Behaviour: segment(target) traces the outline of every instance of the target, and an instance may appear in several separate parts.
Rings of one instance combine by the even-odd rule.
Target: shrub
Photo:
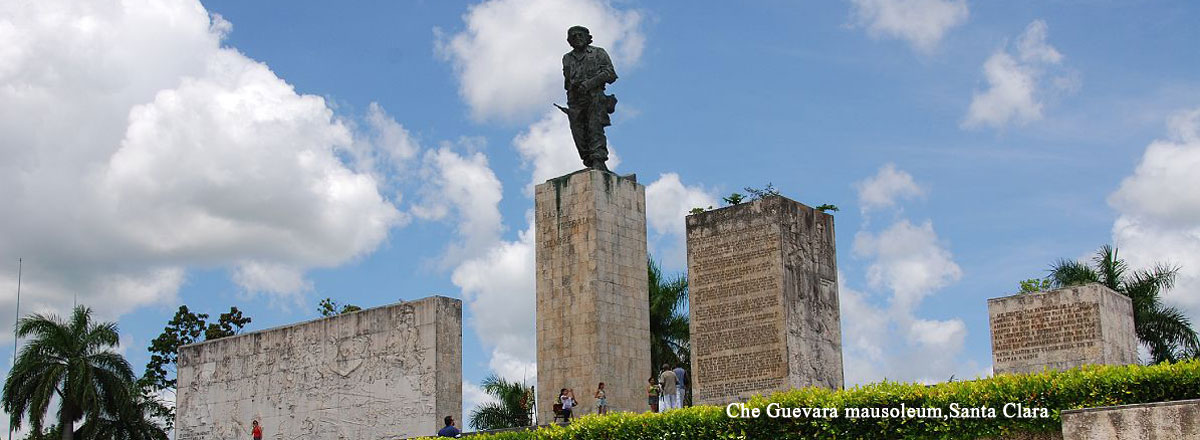
[[[687,439],[911,439],[974,439],[1024,433],[1056,432],[1061,429],[1061,410],[1200,398],[1200,360],[1173,364],[1167,363],[1150,366],[1090,366],[1064,371],[1053,371],[1024,375],[1002,375],[985,379],[927,385],[886,381],[838,391],[815,388],[798,389],[752,398],[746,406],[764,411],[770,403],[796,408],[813,407],[838,408],[839,418],[767,418],[765,414],[757,418],[734,419],[726,416],[724,406],[697,406],[661,414],[611,413],[605,416],[590,415],[577,418],[568,426],[549,426],[529,431],[499,433],[474,437],[482,440]],[[996,418],[969,419],[961,418],[845,418],[844,408],[876,408],[899,407],[903,404],[907,408],[941,408],[948,416],[951,403],[963,407],[992,407],[998,413]],[[1009,403],[1048,409],[1049,418],[1007,418],[1002,413],[1003,406]]]

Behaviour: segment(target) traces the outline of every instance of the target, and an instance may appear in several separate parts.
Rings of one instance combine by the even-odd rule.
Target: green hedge
[[[757,418],[728,418],[724,407],[699,406],[657,414],[614,413],[604,416],[590,415],[577,418],[568,426],[549,426],[530,431],[489,434],[471,437],[483,440],[655,439],[973,439],[1021,433],[1054,432],[1061,430],[1060,411],[1070,409],[1200,398],[1200,361],[1150,366],[1092,366],[1060,372],[1055,371],[1025,375],[1005,375],[979,380],[946,383],[930,386],[909,383],[885,382],[836,391],[814,388],[797,389],[752,399],[746,406],[764,411],[768,404],[777,403],[784,407],[838,408],[839,418],[769,418],[764,414]],[[990,407],[996,409],[996,418],[971,419],[957,418],[845,418],[844,408],[888,407],[939,408],[948,415],[951,403],[963,407]],[[1048,408],[1049,418],[1007,418],[1001,412],[1006,403],[1018,403],[1028,407]]]

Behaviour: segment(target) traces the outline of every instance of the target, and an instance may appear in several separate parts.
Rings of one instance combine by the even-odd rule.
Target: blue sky
[[[12,266],[0,271],[0,325],[12,325],[18,258],[25,258],[21,311],[65,312],[75,297],[121,325],[128,359],[141,371],[147,346],[181,303],[215,316],[234,304],[254,319],[251,331],[312,318],[321,297],[368,307],[436,294],[464,298],[464,380],[475,384],[492,370],[514,379],[533,371],[532,250],[529,236],[530,184],[579,168],[564,120],[549,104],[564,101],[559,62],[569,25],[585,24],[613,57],[620,79],[608,89],[621,99],[608,134],[621,173],[637,173],[647,190],[651,250],[669,272],[683,271],[682,213],[749,186],[775,185],[785,195],[811,205],[835,203],[847,379],[850,384],[889,379],[932,381],[987,374],[991,365],[985,299],[1012,293],[1021,279],[1040,276],[1054,259],[1086,257],[1102,244],[1115,242],[1135,267],[1166,260],[1184,267],[1168,301],[1200,317],[1200,152],[1199,7],[1191,2],[890,0],[706,2],[532,1],[289,2],[183,1],[23,3],[0,5],[0,151],[0,181],[8,200],[0,209],[0,256]],[[11,356],[11,335],[6,335],[0,355]],[[480,396],[467,385],[468,405]]]

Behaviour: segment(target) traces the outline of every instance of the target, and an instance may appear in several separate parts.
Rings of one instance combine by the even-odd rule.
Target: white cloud
[[[953,260],[951,253],[941,245],[930,220],[918,226],[911,223],[906,219],[901,219],[879,234],[859,230],[855,237],[854,249],[855,255],[874,259],[873,263],[868,267],[868,283],[875,288],[887,288],[894,292],[894,301],[904,305],[915,304],[932,292],[958,280],[961,276],[961,269]]]
[[[983,69],[988,86],[985,91],[975,93],[962,126],[966,128],[985,126],[999,127],[1012,123],[1022,125],[1042,118],[1043,96],[1045,92],[1047,69],[1061,64],[1063,55],[1046,42],[1047,26],[1043,20],[1034,20],[1017,39],[1015,56],[1004,50],[996,51],[984,64]],[[1065,72],[1049,80],[1049,88],[1070,92],[1079,89],[1079,78],[1072,72]]]
[[[71,2],[63,1],[9,2],[0,7],[0,103],[0,157],[0,187],[5,188],[6,202],[0,208],[0,260],[25,259],[22,311],[41,310],[63,313],[77,291],[80,303],[95,305],[98,319],[110,320],[142,304],[176,302],[176,294],[190,267],[228,267],[245,288],[291,297],[309,286],[302,273],[309,268],[335,266],[373,251],[405,217],[379,192],[379,183],[369,172],[352,170],[335,153],[360,143],[351,127],[337,119],[321,97],[299,94],[266,66],[220,44],[232,25],[208,13],[198,1]],[[380,109],[368,118],[398,158],[406,155]],[[13,297],[7,294],[0,306],[0,327],[12,325]],[[15,288],[15,271],[2,271],[0,286]]]
[[[1174,115],[1169,122],[1169,135],[1166,139],[1153,141],[1146,149],[1142,159],[1132,174],[1124,179],[1118,189],[1108,197],[1109,204],[1120,213],[1113,226],[1113,240],[1123,255],[1134,268],[1147,268],[1156,263],[1165,263],[1181,266],[1178,284],[1164,295],[1167,302],[1184,308],[1195,322],[1200,316],[1200,247],[1200,195],[1196,188],[1200,188],[1200,113],[1199,108]]]
[[[607,49],[619,74],[637,62],[643,48],[644,38],[639,28],[642,19],[639,11],[625,11],[617,9],[604,0],[490,0],[471,6],[463,18],[467,29],[447,37],[439,32],[437,51],[451,63],[460,82],[460,94],[469,106],[473,117],[482,120],[491,119],[518,121],[541,113],[557,100],[561,102],[565,99],[561,69],[561,56],[571,49],[566,42],[566,31],[572,25],[582,25],[589,28],[595,40],[593,44]]]
[[[513,142],[525,167],[532,167],[532,178],[524,189],[524,193],[528,198],[533,196],[535,186],[548,180],[583,168],[583,164],[575,147],[567,118],[558,110],[550,110],[540,120],[532,124],[515,138]],[[605,166],[614,171],[620,166],[620,159],[612,145],[608,145],[609,158]]]
[[[965,0],[851,0],[854,8],[854,13],[858,26],[865,26],[872,36],[897,38],[905,40],[916,50],[927,53],[934,51],[946,33],[951,29],[965,23],[969,15],[969,9]]]
[[[717,205],[716,196],[712,193],[699,186],[685,186],[677,173],[661,173],[658,179],[646,187],[647,211],[647,221],[650,230],[657,234],[673,234],[682,236],[685,232],[685,218],[693,208],[704,208]]]
[[[966,325],[961,319],[932,320],[916,316],[923,300],[959,279],[962,272],[950,252],[938,237],[930,221],[915,226],[907,219],[899,219],[883,231],[874,233],[864,229],[855,234],[854,255],[871,260],[867,270],[867,283],[875,294],[871,295],[850,288],[839,279],[840,302],[842,309],[844,364],[847,384],[861,384],[886,378],[896,380],[913,380],[927,383],[945,380],[952,375],[979,374],[980,368],[973,362],[959,360],[967,333]],[[913,188],[919,188],[908,174],[893,167],[886,167],[887,173],[882,172],[860,184],[860,203],[866,205],[870,199],[894,201],[886,204],[875,202],[871,206],[894,206],[895,196],[881,197],[877,191],[863,190],[880,187],[881,182],[894,181]]]
[[[685,218],[693,208],[705,208],[718,205],[716,195],[700,186],[685,186],[677,173],[662,173],[657,180],[646,186],[646,203],[649,246],[654,256],[666,269],[677,268],[686,268],[686,229]]]
[[[860,208],[863,213],[882,208],[888,208],[896,206],[897,202],[926,195],[925,190],[916,184],[912,176],[906,172],[897,169],[894,164],[888,163],[881,167],[876,175],[858,182],[854,185],[858,192]]]
[[[534,232],[530,214],[529,228],[521,232],[517,241],[498,241],[477,257],[465,261],[454,270],[451,278],[452,282],[462,290],[464,299],[473,318],[471,323],[484,346],[493,347],[492,368],[515,365],[513,361],[532,365],[536,358],[534,324],[535,297],[534,264]],[[495,371],[507,378],[520,377],[515,368],[501,368]]]
[[[415,216],[427,219],[442,219],[453,211],[459,241],[450,245],[443,260],[443,265],[452,266],[471,256],[480,254],[499,240],[502,224],[498,204],[502,197],[502,185],[489,166],[487,157],[481,152],[471,152],[463,156],[445,145],[435,150],[425,152],[423,174],[428,185],[422,190],[422,201],[412,209]]]
[[[232,277],[234,282],[248,292],[261,292],[285,294],[287,293],[312,291],[312,282],[305,279],[303,270],[286,264],[266,263],[251,261],[245,261],[237,265],[233,272]]]

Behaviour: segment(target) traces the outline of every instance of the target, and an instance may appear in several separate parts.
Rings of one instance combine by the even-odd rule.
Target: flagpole
[[[17,356],[17,321],[19,321],[20,315],[19,309],[21,285],[21,277],[23,269],[23,259],[19,258],[18,260],[19,264],[18,277],[16,304],[16,319],[14,322],[14,342],[13,365],[15,367]],[[12,440],[13,428],[10,423],[8,440]]]

